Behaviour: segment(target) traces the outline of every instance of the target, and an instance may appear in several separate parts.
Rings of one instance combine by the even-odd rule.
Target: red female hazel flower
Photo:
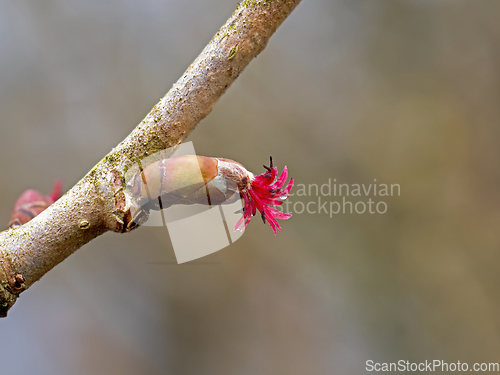
[[[272,157],[269,167],[265,166],[266,172],[256,176],[234,160],[193,155],[186,155],[158,160],[148,165],[141,171],[137,171],[127,185],[140,208],[134,208],[132,226],[140,225],[146,221],[150,210],[160,210],[176,204],[188,205],[193,204],[207,204],[212,205],[233,203],[240,196],[244,199],[243,215],[235,226],[235,230],[243,230],[249,223],[252,217],[259,211],[264,222],[268,222],[276,235],[281,228],[276,219],[288,219],[293,215],[279,211],[276,207],[282,204],[287,197],[293,185],[293,178],[284,188],[288,175],[286,165],[278,178],[278,168],[273,166]]]
[[[276,219],[289,219],[292,215],[278,210],[275,206],[282,205],[283,201],[288,198],[288,195],[293,185],[293,177],[283,189],[288,176],[286,165],[278,178],[278,168],[274,167],[272,157],[270,157],[270,167],[263,165],[267,171],[261,175],[255,176],[248,171],[249,181],[243,189],[240,189],[240,193],[244,200],[243,216],[236,225],[235,230],[239,229],[243,225],[243,229],[249,224],[251,217],[256,215],[257,209],[261,214],[262,220],[269,223],[273,230],[275,235],[277,234],[277,229],[282,230]]]

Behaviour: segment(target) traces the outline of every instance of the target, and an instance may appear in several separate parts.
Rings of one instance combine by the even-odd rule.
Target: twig
[[[131,209],[134,204],[124,188],[125,174],[137,161],[156,152],[181,143],[201,120],[210,113],[215,103],[253,58],[263,50],[272,34],[301,0],[282,0],[252,1],[244,0],[233,14],[162,100],[158,103],[128,137],[115,148],[66,194],[42,213],[21,227],[0,232],[0,316],[5,317],[19,295],[47,272],[83,245],[107,231],[126,232],[133,229]]]

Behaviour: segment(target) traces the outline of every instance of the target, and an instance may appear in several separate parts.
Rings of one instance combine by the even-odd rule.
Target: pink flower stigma
[[[289,219],[292,215],[278,210],[275,206],[280,206],[288,196],[293,184],[293,179],[290,179],[289,183],[283,188],[288,176],[286,165],[278,178],[278,171],[277,167],[273,167],[273,160],[270,156],[270,167],[264,166],[267,171],[260,175],[251,177],[249,182],[246,186],[240,193],[244,200],[243,215],[234,227],[237,231],[243,223],[242,231],[249,223],[252,216],[255,216],[258,210],[261,214],[264,223],[268,222],[272,228],[276,236],[277,229],[282,230],[276,219]]]

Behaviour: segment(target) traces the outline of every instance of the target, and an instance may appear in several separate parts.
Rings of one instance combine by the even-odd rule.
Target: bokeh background
[[[86,245],[35,284],[0,323],[1,374],[205,374],[362,374],[367,360],[376,362],[442,360],[449,362],[500,362],[500,193],[500,2],[459,0],[304,0],[274,35],[265,51],[249,66],[190,137],[199,154],[234,158],[258,174],[271,153],[280,169],[286,164],[297,183],[321,185],[335,178],[337,183],[357,184],[384,183],[401,185],[401,196],[371,198],[388,203],[386,214],[294,214],[277,236],[258,220],[253,220],[242,238],[228,248],[192,263],[177,266],[167,232],[161,228],[141,228],[127,235],[107,234]],[[0,222],[6,227],[14,201],[28,187],[48,192],[59,177],[67,190],[142,120],[234,11],[235,0],[190,1],[0,0],[0,147],[1,167]],[[290,198],[291,203],[317,201],[315,195]],[[354,202],[368,197],[349,197]]]

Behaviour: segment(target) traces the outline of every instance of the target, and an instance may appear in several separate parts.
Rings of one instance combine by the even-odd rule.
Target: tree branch
[[[198,57],[169,91],[127,138],[116,147],[67,193],[38,216],[20,227],[0,232],[0,316],[5,317],[19,295],[47,272],[83,245],[107,231],[126,232],[132,229],[132,211],[134,203],[125,188],[125,173],[137,162],[149,155],[181,143],[201,120],[210,113],[215,103],[253,58],[263,50],[272,34],[301,0],[266,0],[254,1],[244,0],[226,23],[216,34]]]

